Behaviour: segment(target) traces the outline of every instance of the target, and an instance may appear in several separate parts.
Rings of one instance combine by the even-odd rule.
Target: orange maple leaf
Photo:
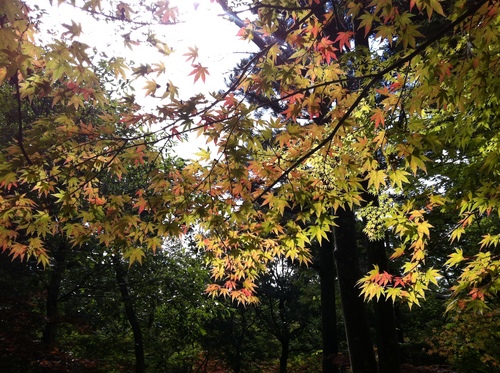
[[[378,281],[377,281],[379,285],[385,286],[392,281],[393,276],[387,272],[385,271],[379,275]]]
[[[351,47],[350,39],[356,34],[352,31],[347,31],[345,32],[338,32],[337,37],[334,42],[338,42],[339,44],[339,49],[341,52],[345,46],[348,51]]]
[[[375,123],[375,128],[379,128],[377,127],[381,124],[383,127],[385,123],[385,118],[384,114],[381,109],[376,109],[375,112],[370,119],[374,121]]]
[[[399,286],[404,287],[406,286],[406,283],[405,279],[404,279],[400,277],[394,277],[394,285],[395,287]]]
[[[133,207],[136,208],[138,208],[140,215],[148,206],[148,201],[145,199],[141,197],[134,205]]]
[[[313,38],[317,38],[318,35],[321,30],[320,29],[320,25],[314,18],[311,22],[311,24],[308,28],[308,29],[312,34],[315,37]]]

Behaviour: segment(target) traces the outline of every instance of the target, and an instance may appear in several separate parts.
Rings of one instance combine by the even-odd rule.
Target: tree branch
[[[365,98],[372,86],[377,82],[382,79],[384,75],[403,66],[403,65],[422,53],[428,47],[443,37],[456,26],[475,13],[485,4],[490,0],[486,0],[475,4],[461,15],[457,19],[429,38],[411,53],[397,61],[393,64],[373,75],[372,80],[368,82],[354,102],[340,119],[328,136],[315,147],[299,158],[288,168],[273,182],[262,191],[258,196],[253,199],[253,202],[256,202],[283,180],[295,169],[331,141],[340,128],[350,116],[355,109],[359,104],[363,98]]]
[[[25,149],[23,141],[23,134],[22,111],[22,105],[20,91],[18,73],[17,71],[12,78],[14,82],[16,91],[17,111],[18,128],[17,141],[20,148],[24,157],[30,166],[33,163],[29,157]]]

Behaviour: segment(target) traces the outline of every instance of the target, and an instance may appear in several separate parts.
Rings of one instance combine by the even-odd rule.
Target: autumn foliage
[[[418,305],[432,284],[437,285],[449,267],[461,267],[449,308],[483,310],[497,297],[500,286],[500,261],[496,250],[500,235],[497,227],[485,234],[472,253],[462,253],[460,243],[472,225],[500,214],[498,102],[499,98],[499,1],[348,1],[325,9],[321,0],[252,2],[255,17],[234,32],[249,41],[258,38],[266,44],[243,66],[227,90],[181,99],[173,82],[160,95],[157,81],[166,73],[162,63],[136,66],[131,70],[134,76],[145,80],[145,93],[155,104],[152,110],[139,106],[130,95],[109,98],[104,76],[125,79],[130,72],[125,61],[118,58],[97,62],[91,47],[78,41],[82,26],[74,22],[66,22],[63,37],[41,45],[28,7],[19,1],[4,2],[0,7],[0,83],[10,86],[19,108],[14,122],[15,137],[0,155],[0,247],[14,259],[35,258],[43,267],[51,264],[51,239],[63,236],[77,250],[86,240],[97,240],[103,250],[122,254],[132,264],[162,247],[164,240],[194,230],[199,233],[199,244],[209,257],[214,283],[207,288],[209,294],[227,296],[239,302],[255,302],[255,280],[277,255],[308,264],[311,242],[321,242],[336,223],[336,211],[349,207],[364,216],[369,225],[367,236],[391,234],[395,243],[391,257],[400,266],[393,274],[374,268],[358,282],[366,299],[383,297]],[[428,267],[428,243],[434,229],[426,217],[437,210],[453,214],[456,224],[449,234],[449,260],[440,268]],[[209,145],[198,152],[198,158],[173,163],[168,144],[191,132],[203,137]],[[210,75],[194,46],[185,53],[194,83],[204,82]],[[42,99],[50,101],[52,112],[29,120],[21,115],[21,107]],[[172,50],[152,33],[142,42],[125,35],[124,42],[131,48],[143,42],[168,57]],[[177,12],[163,2],[151,15],[162,24],[176,22]],[[108,17],[129,22],[137,11],[121,2]],[[366,193],[380,197],[390,195],[378,213],[367,213]],[[112,184],[127,183],[129,173],[142,173],[142,184],[118,193]],[[461,169],[460,176],[446,187],[447,170],[438,167],[451,162]],[[86,11],[106,13],[107,9],[100,1],[90,1],[81,6]],[[359,36],[369,40],[370,49],[353,43]],[[233,4],[219,1],[223,9],[231,13]],[[420,180],[428,180],[421,189],[411,188]],[[271,115],[265,108],[272,106],[279,111]],[[345,20],[338,19],[339,8],[346,14]],[[338,30],[334,38],[328,37],[332,28]],[[424,29],[425,21],[437,27]]]

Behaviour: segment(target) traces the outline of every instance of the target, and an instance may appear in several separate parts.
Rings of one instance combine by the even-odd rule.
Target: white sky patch
[[[163,56],[155,51],[151,46],[134,46],[132,51],[124,46],[122,35],[128,33],[129,25],[116,21],[97,20],[88,13],[64,3],[59,6],[55,4],[51,7],[48,1],[42,5],[36,0],[26,0],[30,6],[36,5],[47,10],[47,14],[42,19],[42,32],[53,30],[57,39],[66,30],[60,25],[69,24],[73,21],[81,24],[83,32],[77,40],[96,48],[103,56],[114,57],[124,57],[138,64],[155,63],[161,61],[167,66],[167,77],[184,90],[193,85],[194,77],[188,75],[193,69],[190,62],[186,62],[184,54],[188,52],[188,47],[197,47],[199,51],[199,58],[197,62],[209,69],[205,84],[201,81],[196,84],[191,94],[208,92],[224,88],[224,77],[239,61],[250,53],[258,50],[252,43],[241,40],[237,37],[238,27],[231,22],[221,16],[222,11],[219,5],[208,0],[191,1],[181,0],[170,0],[170,6],[179,8],[178,24],[143,26],[137,31],[132,32],[131,39],[145,39],[141,34],[149,31],[153,33],[175,51],[169,56]],[[133,2],[130,8],[134,9]]]
[[[254,44],[239,39],[237,26],[221,16],[222,9],[216,2],[212,3],[208,0],[170,0],[170,7],[178,6],[178,23],[169,25],[144,26],[131,33],[131,39],[144,40],[146,32],[153,32],[157,38],[168,45],[175,52],[168,56],[161,55],[150,46],[144,45],[133,46],[132,50],[124,46],[122,35],[129,32],[130,26],[119,21],[96,19],[89,13],[66,4],[57,5],[57,0],[52,7],[48,1],[42,3],[38,0],[27,0],[28,5],[46,9],[47,14],[42,17],[41,34],[52,31],[55,38],[60,38],[62,32],[67,31],[61,24],[81,23],[83,33],[77,39],[95,49],[102,58],[122,57],[134,62],[135,66],[146,64],[152,65],[161,62],[166,66],[166,75],[157,77],[155,73],[147,78],[156,80],[160,86],[157,91],[162,95],[169,79],[179,89],[180,99],[186,99],[200,93],[207,95],[212,92],[226,89],[224,80],[240,60],[258,49]],[[207,68],[209,73],[204,84],[200,79],[195,84],[193,75],[189,75],[193,70],[192,61],[187,62],[184,54],[189,51],[189,47],[197,47],[199,56],[196,62]],[[205,142],[192,134],[187,142],[180,144],[176,149],[181,157],[188,157],[197,152],[199,147],[206,148]],[[134,85],[136,89],[135,95],[140,104],[147,107],[149,100],[144,98],[145,79],[140,79]],[[130,8],[134,10],[134,1],[130,1]],[[161,104],[154,100],[153,105]]]

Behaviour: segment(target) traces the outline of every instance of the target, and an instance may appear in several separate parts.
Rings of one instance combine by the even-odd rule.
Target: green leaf
[[[131,249],[128,249],[124,252],[123,257],[128,260],[129,260],[129,268],[135,261],[139,262],[139,264],[142,264],[142,261],[146,254],[145,253],[143,249],[139,248],[135,248]]]
[[[455,253],[453,253],[449,255],[449,259],[445,262],[445,265],[451,267],[458,265],[460,263],[465,260],[464,256],[463,255],[463,250],[461,249],[456,249]]]

